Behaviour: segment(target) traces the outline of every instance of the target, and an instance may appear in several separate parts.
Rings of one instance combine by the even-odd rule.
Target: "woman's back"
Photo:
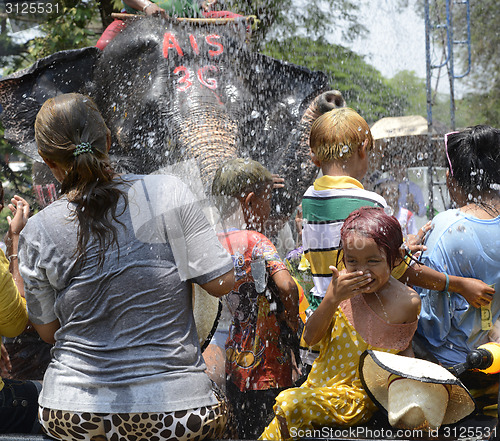
[[[45,377],[41,406],[77,411],[100,412],[162,412],[214,404],[210,382],[204,371],[191,305],[191,281],[203,284],[232,268],[232,262],[217,240],[206,219],[189,190],[176,178],[169,176],[130,176],[123,176],[124,183],[122,189],[128,196],[127,207],[123,198],[118,202],[117,245],[107,251],[102,268],[98,266],[98,244],[92,238],[87,247],[87,258],[83,267],[79,268],[74,257],[77,241],[77,223],[69,220],[71,212],[66,198],[61,199],[34,216],[28,223],[22,235],[21,269],[27,283],[27,294],[32,321],[43,324],[58,319],[62,327],[57,332],[52,362]]]

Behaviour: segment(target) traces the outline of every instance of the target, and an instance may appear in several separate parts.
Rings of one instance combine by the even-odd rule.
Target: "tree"
[[[468,85],[470,92],[456,102],[457,114],[457,126],[469,125],[483,123],[500,126],[500,34],[498,30],[498,20],[500,16],[500,9],[496,0],[484,0],[480,1],[470,1],[471,59],[471,65],[470,74],[461,80]],[[440,62],[446,59],[447,51],[447,45],[445,29],[437,25],[446,23],[446,0],[429,0],[430,18],[433,25],[432,35],[435,46],[442,51],[442,55],[435,61]],[[467,24],[466,20],[467,8],[464,2],[449,1],[453,27],[453,41],[465,41],[467,37]],[[453,49],[454,67],[455,75],[467,72],[469,55],[467,44],[454,44]],[[425,0],[418,0],[416,4],[417,11],[424,17],[424,10]],[[407,6],[407,0],[400,0],[401,6]]]
[[[260,21],[256,36],[257,47],[271,40],[283,40],[298,35],[316,39],[331,32],[335,28],[340,27],[344,28],[343,37],[349,41],[366,34],[366,28],[359,23],[357,15],[366,0],[311,0],[307,1],[287,0],[228,0],[222,7],[248,15],[255,15]]]
[[[31,174],[30,169],[31,159],[25,155],[13,149],[5,140],[3,136],[4,130],[0,123],[0,173],[3,181],[8,181],[9,185],[5,190],[5,199],[6,203],[10,203],[10,199],[14,194],[18,194],[28,199],[31,197]],[[13,160],[21,161],[29,165],[25,169],[17,172],[13,171],[9,164]],[[1,229],[0,229],[0,231],[6,231]]]
[[[112,11],[119,11],[121,4],[121,0],[54,0],[53,5],[48,12],[39,17],[37,21],[42,21],[40,25],[41,35],[31,37],[27,42],[20,45],[14,45],[9,37],[7,29],[3,27],[0,42],[0,49],[3,60],[4,74],[17,70],[22,67],[28,66],[38,59],[62,50],[93,46],[106,26],[112,21],[111,15]],[[26,22],[23,27],[32,26],[37,23]],[[15,21],[17,25],[23,25],[23,21]],[[14,55],[6,59],[5,55]]]
[[[95,45],[100,35],[107,25],[112,21],[111,16],[112,12],[119,9],[121,3],[120,0],[59,0],[60,11],[51,15],[45,24],[41,28],[45,35],[32,40],[29,46],[30,54],[36,59],[49,55],[55,52],[67,49],[72,49]]]
[[[342,46],[330,44],[323,39],[313,40],[303,37],[294,37],[281,41],[273,41],[264,46],[264,52],[273,57],[302,65],[312,70],[321,70],[328,75],[330,86],[334,89],[341,91],[348,106],[355,108],[369,122],[373,122],[385,116],[399,116],[404,114],[409,104],[409,93],[404,92],[404,87],[396,87],[389,81],[383,78],[379,71],[366,63],[362,57]]]

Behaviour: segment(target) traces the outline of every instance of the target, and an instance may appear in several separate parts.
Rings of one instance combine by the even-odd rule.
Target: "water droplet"
[[[419,160],[423,160],[424,158],[424,156],[422,152],[418,152],[417,155],[417,159]]]
[[[394,211],[392,207],[388,206],[384,208],[384,211],[387,215],[392,216],[394,213]]]
[[[344,145],[342,148],[342,152],[344,153],[348,153],[349,151],[349,147],[348,145]]]
[[[258,118],[260,116],[260,112],[256,111],[258,110],[253,110],[251,113],[251,118],[254,119]]]

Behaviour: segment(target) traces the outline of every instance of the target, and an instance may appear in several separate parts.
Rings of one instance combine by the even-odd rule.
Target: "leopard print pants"
[[[105,414],[80,413],[44,408],[39,408],[39,418],[45,432],[50,436],[60,440],[69,441],[195,441],[210,439],[224,438],[225,427],[229,418],[227,402],[217,393],[218,405],[201,407],[194,409],[163,413]]]

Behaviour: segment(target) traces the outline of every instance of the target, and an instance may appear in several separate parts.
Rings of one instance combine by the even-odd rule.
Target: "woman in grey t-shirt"
[[[30,319],[43,339],[54,344],[51,362],[46,372],[40,400],[40,416],[43,427],[50,435],[59,439],[144,439],[153,440],[220,438],[227,418],[225,401],[213,392],[212,384],[205,372],[192,312],[191,282],[197,283],[214,296],[224,295],[232,288],[234,281],[232,260],[219,242],[192,194],[179,180],[171,176],[116,175],[109,164],[110,132],[92,99],[79,94],[64,94],[48,100],[42,107],[36,119],[35,136],[40,154],[62,187],[62,197],[29,220],[20,239],[20,268],[24,281]]]

